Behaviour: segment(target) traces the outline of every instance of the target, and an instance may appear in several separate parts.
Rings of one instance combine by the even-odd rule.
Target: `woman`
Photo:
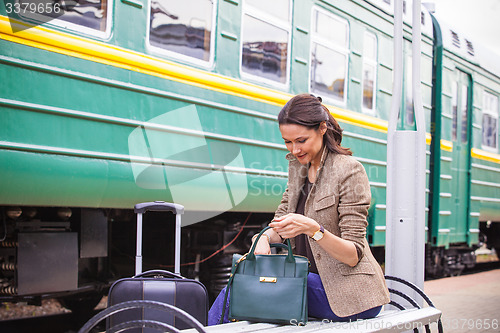
[[[369,182],[363,166],[353,158],[350,150],[341,146],[342,130],[327,108],[321,104],[321,99],[309,94],[302,94],[294,97],[283,107],[278,116],[279,128],[288,150],[289,170],[288,185],[273,220],[269,225],[272,229],[265,231],[266,237],[261,237],[256,247],[255,254],[270,254],[270,243],[281,243],[286,238],[291,238],[295,254],[307,256],[311,263],[308,279],[308,304],[309,316],[327,320],[340,321],[363,319],[374,317],[379,313],[383,305],[389,303],[389,293],[380,267],[372,255],[365,237],[366,233],[367,217],[371,196]],[[209,321],[213,323],[210,316],[220,318],[223,301],[219,297],[210,311]]]

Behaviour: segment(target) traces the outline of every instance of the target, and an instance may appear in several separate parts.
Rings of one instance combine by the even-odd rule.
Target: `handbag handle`
[[[266,230],[271,229],[268,225],[259,233],[254,242],[251,248],[246,256],[246,260],[254,261],[256,260],[255,253],[256,243],[257,245],[258,241],[263,234]],[[293,255],[292,250],[291,244],[289,239],[286,239],[288,251],[288,256],[287,254],[286,261],[294,264],[295,260],[295,259]]]
[[[278,248],[287,250],[288,248],[288,246],[282,243],[270,243],[270,247],[273,248]]]
[[[245,260],[256,261],[255,252],[256,244],[260,238],[266,230],[270,229],[269,225],[260,232],[253,243],[251,248],[248,253],[244,255],[233,265],[228,283],[226,289],[223,303],[221,316],[219,320],[219,324],[223,324],[224,317],[227,310],[226,306],[229,293],[234,277],[240,263]],[[285,261],[289,263],[295,263],[295,259],[293,255],[290,240],[286,239],[287,244],[275,243],[270,244],[270,247],[276,247],[283,248],[288,250],[288,254]]]

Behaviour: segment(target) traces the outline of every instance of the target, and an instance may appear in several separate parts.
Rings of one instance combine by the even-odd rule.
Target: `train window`
[[[171,0],[152,0],[150,10],[149,42],[157,51],[164,52],[172,56],[185,58],[185,56],[189,57],[192,61],[199,61],[204,65],[211,62],[213,58],[214,32],[215,5],[214,1],[208,0],[185,0],[181,1]]]
[[[311,92],[315,93],[321,96],[345,103],[346,95],[348,51],[348,22],[345,20],[316,8],[313,11],[312,27],[311,64],[310,84]]]
[[[452,85],[452,141],[456,141],[457,137],[457,132],[458,112],[458,84],[459,83],[455,82]]]
[[[67,29],[94,35],[103,36],[109,35],[110,18],[111,20],[110,10],[111,6],[109,0],[94,0],[96,1],[84,0],[63,1],[55,0],[47,0],[43,2],[45,6],[42,14],[36,11],[31,10],[31,4],[35,4],[28,2],[24,3],[20,0],[16,0],[25,10],[21,9],[20,15],[25,18],[36,21],[47,22],[47,17],[52,17],[54,20],[49,23]]]
[[[462,89],[461,94],[461,118],[462,116],[461,123],[461,139],[462,143],[466,143],[468,140],[468,134],[467,136],[468,130],[468,86],[464,84],[463,84],[461,88]]]
[[[498,97],[488,92],[484,92],[483,98],[482,123],[482,145],[484,149],[491,150],[496,152],[498,148],[498,144],[497,140],[498,136]]]
[[[328,15],[318,10],[316,10],[314,17],[314,28],[313,30],[316,36],[325,40],[326,41],[330,41],[339,46],[345,47],[348,39],[347,32],[347,22],[336,17]]]
[[[282,84],[286,84],[288,75],[288,66],[289,42],[291,26],[290,21],[290,0],[271,1],[255,0],[248,0],[244,2],[244,7],[242,30],[241,63],[241,70],[244,75],[250,75],[258,79],[268,80]]]
[[[363,90],[363,97],[362,102],[363,106],[363,110],[369,113],[374,113],[375,109],[375,95],[377,59],[377,40],[375,34],[370,32],[365,32],[364,38],[363,57],[363,77],[362,75],[363,83],[362,82]]]

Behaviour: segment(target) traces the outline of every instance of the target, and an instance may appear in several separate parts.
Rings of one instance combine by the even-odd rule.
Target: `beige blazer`
[[[362,250],[363,255],[357,265],[352,267],[337,260],[332,257],[310,238],[309,242],[331,309],[337,316],[344,317],[359,313],[374,307],[386,304],[390,301],[389,294],[381,268],[371,253],[366,237],[367,217],[371,196],[369,182],[364,168],[358,161],[351,156],[337,154],[327,151],[323,155],[318,172],[317,180],[313,185],[305,204],[305,215],[315,220],[330,232],[340,237],[351,241]],[[276,213],[276,217],[295,212],[301,188],[308,173],[308,166],[301,165],[292,154],[288,154],[289,166],[289,173],[288,184]]]

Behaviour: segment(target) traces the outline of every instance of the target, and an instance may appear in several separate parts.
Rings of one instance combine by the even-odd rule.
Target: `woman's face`
[[[323,145],[323,136],[326,131],[326,125],[323,121],[318,129],[311,129],[302,125],[292,124],[283,124],[279,126],[281,134],[287,148],[297,159],[300,163],[304,165],[311,162],[313,165],[318,166],[321,158],[321,152]]]

